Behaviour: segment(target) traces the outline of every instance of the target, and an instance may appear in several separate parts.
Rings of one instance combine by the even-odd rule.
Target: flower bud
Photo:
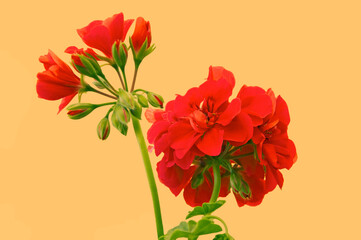
[[[119,44],[120,43],[115,42],[112,47],[112,52],[113,58],[115,62],[119,67],[121,69],[124,71],[125,66],[127,61],[128,56],[128,52],[127,47],[123,42]]]
[[[241,178],[242,178],[238,172],[236,171],[232,171],[230,177],[230,181],[231,187],[232,187],[234,191],[239,192],[241,189],[242,182]]]
[[[143,107],[147,107],[149,106],[147,98],[142,95],[138,95],[137,98],[138,96],[138,103]]]
[[[148,101],[152,106],[157,107],[163,108],[164,99],[158,94],[152,92],[148,92],[147,95]]]
[[[151,35],[151,30],[149,21],[145,21],[143,17],[138,17],[136,21],[136,24],[133,35],[130,38],[130,46],[132,50],[135,63],[136,67],[138,67],[142,60],[148,55],[152,52],[153,52],[155,48],[154,45],[151,45],[152,38]]]
[[[115,115],[115,119],[113,120],[116,120],[123,123],[123,124],[127,124],[130,120],[130,114],[128,110],[122,106],[118,104],[117,103],[114,107],[113,114],[114,117]]]
[[[78,103],[72,105],[67,108],[69,110],[67,114],[70,119],[74,119],[74,120],[83,118],[84,117],[91,113],[92,111],[98,107],[98,106],[93,104],[87,103]]]
[[[134,109],[130,109],[131,114],[138,119],[141,120],[142,108],[140,104],[138,102],[134,101]]]
[[[114,127],[119,130],[122,134],[126,136],[127,134],[128,129],[127,122],[129,122],[130,118],[129,112],[123,107],[121,105],[117,104],[116,104],[114,108],[113,113],[111,117],[111,121]]]
[[[122,106],[129,109],[134,109],[135,106],[134,105],[135,102],[133,98],[133,95],[126,91],[122,89],[119,89],[119,96],[118,103]]]
[[[103,140],[107,139],[110,133],[110,125],[108,117],[104,117],[99,123],[97,127],[97,132],[99,139]]]
[[[75,67],[80,73],[93,78],[96,79],[98,79],[98,75],[101,76],[103,76],[103,74],[100,67],[98,63],[95,59],[86,57],[82,55],[78,55],[80,62],[77,60],[76,59],[78,58],[73,58],[73,65],[75,66]],[[75,62],[74,59],[76,60]]]

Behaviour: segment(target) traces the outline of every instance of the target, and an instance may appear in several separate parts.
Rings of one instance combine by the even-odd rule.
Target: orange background
[[[2,4],[0,18],[1,105],[0,172],[0,239],[9,240],[75,240],[155,239],[155,228],[150,193],[133,131],[125,138],[113,129],[108,140],[104,142],[97,139],[96,125],[105,113],[105,109],[100,109],[81,121],[70,121],[64,112],[56,114],[59,103],[38,99],[35,89],[37,72],[44,70],[37,58],[50,48],[68,63],[70,57],[62,52],[70,45],[85,47],[75,31],[93,20],[105,18],[122,11],[127,19],[142,16],[151,22],[155,52],[145,59],[139,72],[137,86],[160,93],[167,100],[173,99],[176,93],[183,94],[190,88],[201,84],[207,75],[209,65],[221,65],[233,72],[237,80],[235,92],[244,84],[271,88],[288,102],[292,119],[289,129],[290,138],[296,143],[299,159],[290,171],[284,171],[285,183],[282,191],[278,189],[267,195],[260,206],[238,208],[232,195],[228,196],[227,204],[216,213],[227,222],[231,234],[237,239],[360,239],[360,155],[357,151],[360,143],[360,114],[361,18],[359,1],[134,1],[72,1],[66,0],[54,2],[36,0],[32,1],[8,1]],[[190,207],[186,206],[181,196],[175,198],[166,187],[158,183],[165,229],[169,229],[183,220]],[[88,93],[83,100],[96,102],[104,99]],[[153,166],[161,159],[151,155]],[[144,131],[150,125],[143,121]],[[114,75],[112,82],[119,85]],[[128,75],[132,74],[130,65]]]

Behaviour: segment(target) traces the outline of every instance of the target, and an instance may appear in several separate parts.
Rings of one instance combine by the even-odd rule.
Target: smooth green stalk
[[[219,164],[218,159],[213,159],[213,169],[214,183],[213,190],[210,201],[208,202],[212,203],[217,201],[220,192],[221,184],[221,177]]]
[[[136,66],[135,69],[133,79],[131,90],[132,93],[133,89],[134,91],[135,85],[136,80],[139,67],[140,66]]]
[[[150,160],[147,147],[144,138],[139,121],[139,120],[132,116],[133,125],[135,133],[139,146],[142,155],[143,161],[145,168],[152,197],[156,223],[158,238],[164,235],[162,219],[158,193]]]
[[[107,97],[117,100],[117,97],[115,97],[111,95],[107,94],[96,89],[93,88],[89,91],[92,91]]]
[[[122,78],[119,70],[118,67],[114,67],[117,73],[119,78],[122,85],[122,87],[125,91],[125,86]]]
[[[221,222],[223,225],[225,229],[225,231],[227,235],[229,234],[227,225],[226,224],[224,220],[219,217],[212,215],[207,216],[208,219],[215,219]]]
[[[125,70],[123,69],[121,69],[123,75],[125,86],[125,90],[128,91],[128,86],[126,77]]]

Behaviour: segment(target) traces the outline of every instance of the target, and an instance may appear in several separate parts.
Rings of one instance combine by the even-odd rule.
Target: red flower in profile
[[[147,38],[147,48],[149,48],[151,43],[151,30],[149,21],[145,21],[144,18],[140,17],[138,17],[136,21],[136,24],[133,35],[132,34],[131,39],[135,53],[136,53],[139,51],[146,40]]]
[[[36,87],[39,98],[50,100],[54,100],[63,99],[59,107],[59,112],[66,106],[69,104],[69,103],[82,87],[80,81],[79,77],[74,74],[70,67],[59,58],[50,50],[48,54],[40,57],[39,61],[44,64],[45,71],[41,72],[37,74],[37,78],[38,78]]]
[[[96,20],[92,22],[87,26],[83,28],[76,30],[84,42],[86,44],[91,47],[95,48],[103,52],[107,57],[112,58],[112,45],[116,42],[124,42],[127,33],[130,27],[134,20],[133,19],[125,20],[124,22],[124,17],[123,13],[119,13],[112,16],[112,17],[108,18],[103,21],[99,20]]]

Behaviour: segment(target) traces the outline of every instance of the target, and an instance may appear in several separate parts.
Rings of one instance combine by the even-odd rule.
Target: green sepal
[[[88,58],[82,55],[78,55],[78,56],[81,61],[83,65],[83,66],[76,65],[74,62],[74,64],[76,68],[77,68],[79,72],[87,76],[91,77],[95,79],[98,79],[96,70],[93,65]]]
[[[90,63],[91,63],[94,68],[97,75],[104,77],[104,75],[98,62],[91,54],[87,53],[84,53],[89,57],[87,58]]]
[[[198,206],[196,207],[191,211],[190,211],[186,217],[186,219],[188,219],[192,217],[200,215],[204,215],[209,214],[213,212],[222,206],[227,201],[223,200],[218,200],[217,202],[211,203],[203,203],[202,206]]]
[[[138,102],[134,101],[134,109],[130,109],[131,114],[138,119],[141,120],[142,111],[142,107],[141,106]]]

